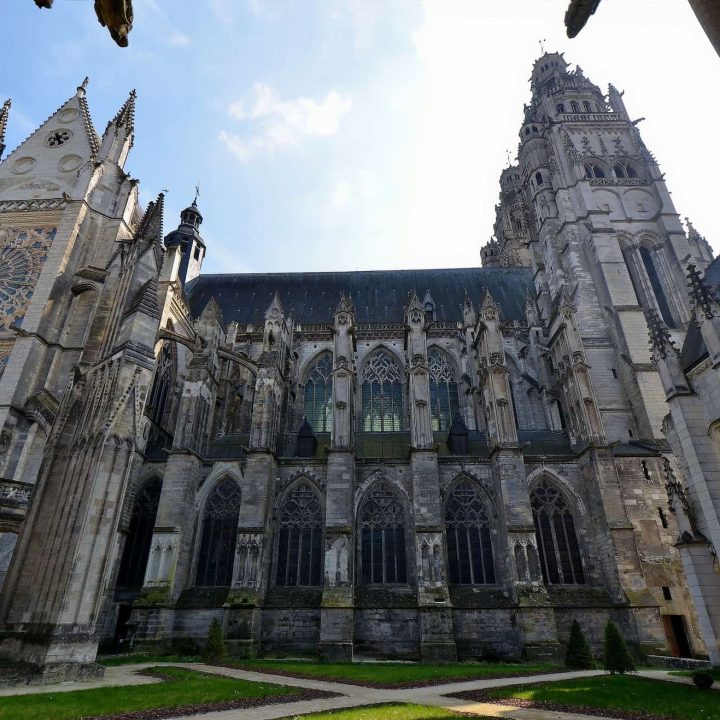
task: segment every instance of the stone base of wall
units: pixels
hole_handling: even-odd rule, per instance
[[[75,681],[88,681],[103,678],[105,671],[104,666],[94,663],[79,663],[67,662],[65,663],[52,663],[41,666],[23,663],[16,664],[11,668],[3,669],[0,673],[0,688],[24,686],[51,685],[62,682]]]
[[[680,669],[692,670],[712,667],[709,660],[675,657],[671,656],[653,655],[647,655],[646,660],[648,665],[659,667],[666,667]]]

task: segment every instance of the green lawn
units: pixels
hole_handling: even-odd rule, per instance
[[[716,682],[720,682],[720,667],[715,667],[711,668],[701,668],[702,671],[707,672],[713,677]],[[670,674],[682,676],[691,677],[694,671],[690,670],[682,670],[680,671],[671,671]],[[659,668],[651,668],[655,670]]]
[[[200,663],[204,662],[203,658],[199,656],[191,656],[167,654],[166,655],[156,654],[144,654],[138,653],[133,654],[103,657],[98,657],[97,663],[107,667],[113,667],[130,664],[147,663]]]
[[[401,704],[397,705],[385,705],[362,707],[336,711],[292,716],[285,720],[453,720],[464,716],[445,709],[411,704]]]
[[[351,683],[368,684],[378,687],[430,683],[495,676],[522,675],[557,670],[558,666],[536,663],[519,664],[506,663],[407,664],[399,663],[323,663],[300,661],[251,660],[236,663],[237,667],[271,673],[281,672],[301,677],[307,677]]]
[[[75,691],[0,697],[0,720],[76,720],[86,717],[161,708],[172,708],[248,698],[265,698],[296,694],[298,690],[292,688],[207,675],[180,668],[151,668],[149,672],[169,679],[165,682],[155,684],[100,688]]]
[[[500,698],[512,698],[597,708],[642,712],[672,718],[676,720],[720,720],[720,693],[713,690],[700,690],[695,687],[631,676],[601,675],[582,679],[493,689],[487,692],[489,697]]]

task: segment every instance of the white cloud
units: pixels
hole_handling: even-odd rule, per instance
[[[185,34],[179,31],[175,31],[168,36],[165,40],[166,44],[172,47],[181,47],[189,45],[191,41],[189,37]]]
[[[297,146],[302,138],[309,136],[326,137],[337,133],[341,118],[352,109],[352,100],[333,90],[321,101],[305,97],[298,97],[291,100],[283,100],[272,87],[264,83],[257,83],[253,86],[250,101],[238,100],[229,105],[228,114],[243,126],[242,133],[234,133],[223,130],[218,137],[239,160],[246,161],[258,156],[273,154],[278,148]]]
[[[345,181],[339,181],[331,192],[331,200],[335,208],[341,210],[347,207],[351,201],[352,197],[352,191],[349,183]]]

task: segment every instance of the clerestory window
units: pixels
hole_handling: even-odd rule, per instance
[[[395,432],[403,429],[403,411],[401,377],[399,365],[393,356],[385,350],[379,350],[371,356],[365,366],[363,373],[361,426],[364,431],[373,432]]]
[[[434,431],[445,431],[449,430],[455,415],[459,410],[458,391],[455,371],[446,354],[437,348],[431,348],[428,355],[432,427]]]
[[[333,361],[331,353],[324,353],[315,363],[310,371],[305,385],[304,402],[304,415],[315,432],[331,432],[333,412],[332,389],[332,379]]]

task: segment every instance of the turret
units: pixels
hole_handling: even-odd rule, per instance
[[[179,273],[179,279],[184,284],[197,277],[200,273],[206,250],[205,244],[199,232],[199,228],[203,220],[197,205],[197,193],[192,203],[181,212],[181,221],[177,228],[166,236],[164,241],[167,248],[178,247],[181,253],[181,259]]]

